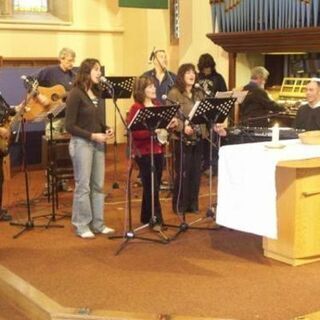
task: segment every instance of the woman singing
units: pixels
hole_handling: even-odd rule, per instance
[[[143,195],[141,209],[141,223],[145,224],[150,223],[154,230],[161,232],[163,220],[159,198],[159,191],[163,166],[163,147],[155,138],[152,151],[150,138],[152,134],[149,130],[132,131],[133,144],[133,148],[135,155],[135,159],[139,167],[143,189]],[[159,104],[156,100],[156,87],[153,79],[146,76],[142,76],[136,79],[134,87],[133,95],[135,102],[130,109],[128,117],[128,122],[130,122],[138,111],[138,110],[159,105]],[[154,157],[154,219],[152,222],[152,195],[151,191],[152,187],[151,176],[151,153]],[[177,120],[173,120],[170,126],[174,126],[177,124]]]
[[[115,231],[104,224],[104,188],[105,166],[105,149],[106,141],[114,136],[113,130],[105,125],[105,111],[98,85],[101,74],[100,62],[96,59],[85,59],[81,64],[72,89],[68,95],[66,113],[66,129],[71,134],[71,138],[69,147],[70,155],[72,159],[75,179],[75,188],[73,198],[72,219],[72,223],[76,228],[76,234],[83,238],[95,238],[94,233],[110,234]]]
[[[180,120],[176,129],[174,149],[175,159],[175,177],[172,204],[174,212],[179,214],[189,212],[194,213],[198,212],[199,208],[198,198],[200,186],[201,170],[201,159],[202,155],[203,139],[208,136],[208,131],[205,124],[197,125],[192,125],[187,119],[189,114],[196,102],[204,99],[204,94],[193,87],[197,80],[195,66],[189,63],[180,66],[178,70],[175,86],[169,91],[168,98],[172,101],[177,102],[180,106],[182,115]],[[226,134],[222,124],[215,124],[213,128],[215,132],[222,136]]]

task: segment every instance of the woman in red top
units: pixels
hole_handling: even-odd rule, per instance
[[[161,230],[161,227],[163,220],[159,198],[159,192],[163,166],[163,146],[155,138],[153,142],[153,150],[151,150],[151,143],[150,139],[152,134],[149,130],[132,131],[133,145],[133,150],[136,161],[139,167],[143,189],[143,195],[141,209],[141,222],[145,224],[148,223],[157,230]],[[152,78],[146,76],[142,76],[137,78],[134,86],[133,95],[135,102],[130,109],[128,117],[128,122],[130,122],[138,111],[143,108],[156,106],[160,104],[156,99],[156,88]],[[151,190],[152,185],[151,176],[151,156],[152,152],[154,157],[154,219],[152,219],[152,194]],[[171,125],[174,126],[177,120],[174,120]]]

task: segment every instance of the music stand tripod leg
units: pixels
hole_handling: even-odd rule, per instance
[[[55,180],[53,175],[51,175],[51,180],[50,177],[50,173],[51,171],[52,173],[54,164],[53,164],[51,159],[50,159],[49,160],[49,170],[47,170],[48,196],[50,193],[50,188],[51,190],[51,213],[37,216],[33,219],[43,218],[42,217],[48,218],[48,221],[46,225],[46,228],[53,227],[59,228],[63,228],[65,226],[61,225],[52,225],[52,222],[56,222],[58,220],[57,217],[58,216],[62,219],[68,215],[61,215],[56,213],[56,209],[57,207],[56,203],[57,195],[57,191],[56,180]],[[52,156],[54,143],[56,143],[53,138],[53,120],[54,116],[52,112],[48,114],[50,134],[49,141],[47,142],[48,150],[48,154],[51,154],[50,158],[51,158]]]
[[[181,212],[183,213],[178,213],[179,218],[181,221],[182,222],[178,225],[169,224],[165,224],[165,226],[173,228],[178,228],[179,230],[170,238],[168,239],[171,241],[177,239],[177,237],[181,234],[185,232],[189,229],[189,225],[186,221],[185,214],[185,212]]]
[[[170,241],[175,239],[181,234],[185,232],[190,228],[190,224],[186,221],[186,217],[185,208],[181,211],[179,209],[180,206],[179,203],[181,200],[181,198],[184,199],[183,191],[183,187],[178,193],[177,200],[176,209],[178,217],[180,221],[180,225],[169,224],[165,224],[166,227],[176,228],[179,229],[174,236],[170,238]],[[184,146],[182,131],[180,135],[179,146],[175,145],[173,152],[174,157],[176,162],[179,156],[180,161],[179,172],[176,173],[180,179],[179,183],[180,187],[181,188],[184,183],[183,178],[185,174],[184,171],[185,155],[186,149],[185,151]],[[179,148],[180,151],[177,155],[176,148]]]
[[[115,189],[119,189],[119,184],[116,179],[118,176],[117,171],[118,153],[117,133],[117,112],[115,112],[114,115],[114,142],[113,146],[114,146],[113,150],[114,156],[114,181],[112,185],[112,188]],[[114,104],[116,104],[116,98],[113,99]]]
[[[154,148],[155,130],[154,128],[150,128],[151,133],[150,138],[150,150],[151,148],[150,157],[150,163],[151,171],[150,169],[151,181],[151,217],[150,221],[149,226],[153,231],[157,232],[158,236],[165,241],[169,241],[169,239],[161,229],[161,225],[159,225],[159,230],[152,229],[159,223],[162,224],[162,222],[158,221],[157,220],[155,213],[155,174],[156,170],[154,158]],[[160,186],[160,181],[158,181],[158,185]],[[159,191],[161,190],[158,190],[158,197],[159,195]]]
[[[215,222],[215,209],[213,206],[212,193],[213,187],[212,189],[213,168],[213,131],[214,130],[210,129],[209,148],[210,155],[209,156],[210,160],[209,161],[210,165],[209,172],[209,203],[208,208],[204,217],[199,218],[194,221],[189,223],[189,225],[190,229],[207,230],[216,230],[220,229],[220,225],[219,227]],[[198,227],[192,226],[198,223],[203,222],[208,219],[212,219],[214,226],[210,227]],[[217,147],[219,149],[221,140],[220,136],[218,136],[218,140]],[[210,122],[210,128],[212,128],[212,122]]]
[[[22,147],[22,156],[23,166],[25,181],[26,196],[27,208],[27,218],[26,222],[22,222],[14,221],[10,222],[10,225],[15,226],[19,226],[23,227],[21,231],[19,231],[15,236],[14,234],[13,238],[16,239],[26,231],[29,231],[34,229],[35,228],[47,228],[47,226],[45,225],[37,225],[34,223],[34,219],[32,219],[31,214],[30,200],[29,185],[28,169],[27,165],[26,150],[26,145],[25,124],[25,119],[21,119],[21,132],[20,132],[22,139],[21,137]],[[54,225],[50,226],[53,227],[57,227]]]
[[[122,121],[124,125],[127,129],[128,135],[127,134],[128,139],[129,153],[129,162],[127,178],[126,198],[127,204],[126,209],[127,207],[127,221],[126,225],[127,227],[123,235],[119,235],[109,236],[108,239],[124,239],[115,253],[115,256],[119,254],[131,240],[137,239],[145,241],[154,242],[162,244],[168,243],[167,241],[137,236],[136,232],[150,226],[147,224],[143,225],[133,230],[132,219],[131,193],[131,179],[133,167],[132,158],[132,134],[126,123],[122,117],[121,112],[116,105],[116,109],[119,114]]]

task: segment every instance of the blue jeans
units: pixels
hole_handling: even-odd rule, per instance
[[[77,229],[78,234],[88,231],[90,226],[93,230],[100,231],[104,228],[104,187],[105,165],[105,145],[87,140],[79,137],[72,136],[69,145],[69,151],[73,164],[75,183],[75,188],[73,196],[72,223]]]

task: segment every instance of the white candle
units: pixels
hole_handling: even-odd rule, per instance
[[[277,144],[279,141],[279,124],[277,123],[276,122],[272,129],[272,142],[273,144]]]

